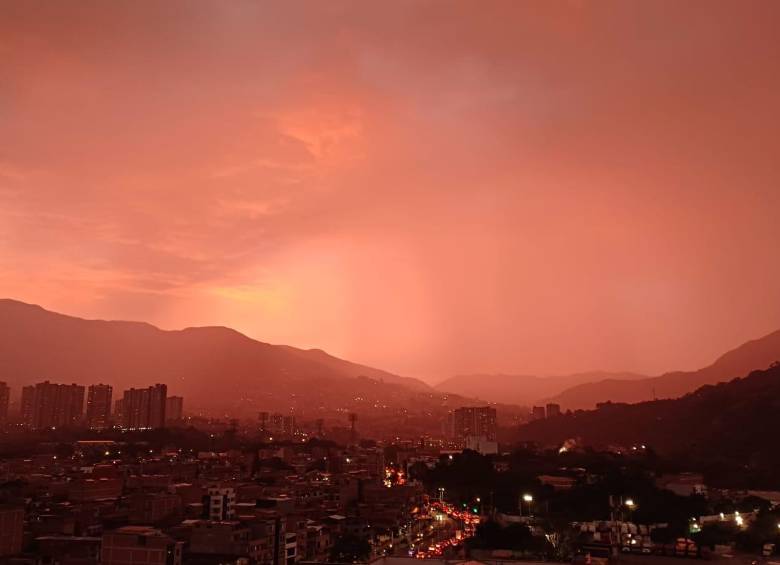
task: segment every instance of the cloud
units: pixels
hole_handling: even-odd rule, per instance
[[[122,1],[35,5],[12,1],[0,7],[0,292],[89,316],[143,318],[170,328],[205,323],[231,325],[263,340],[322,347],[359,360],[422,376],[484,370],[554,372],[609,368],[650,371],[697,366],[740,340],[775,329],[780,318],[780,301],[766,282],[777,278],[774,244],[778,239],[777,74],[773,72],[780,45],[772,27],[777,4],[757,2],[750,11],[715,1],[704,11],[673,3],[520,3],[497,1],[478,8],[470,2],[307,3],[289,2],[177,2],[154,5]]]

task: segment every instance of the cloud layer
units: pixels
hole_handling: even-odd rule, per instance
[[[89,317],[144,319],[166,327],[226,324],[262,340],[323,348],[352,359],[431,379],[457,372],[498,371],[553,373],[600,368],[653,372],[702,365],[725,348],[780,327],[777,245],[780,240],[779,97],[778,3],[580,2],[218,2],[9,2],[0,5],[0,294]]]

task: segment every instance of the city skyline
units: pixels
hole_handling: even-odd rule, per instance
[[[780,0],[0,0],[0,565],[666,565],[699,560],[717,565],[780,565],[780,260]]]

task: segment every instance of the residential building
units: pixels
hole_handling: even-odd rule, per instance
[[[456,438],[464,440],[470,436],[482,436],[486,438],[490,441],[496,441],[496,410],[492,407],[487,406],[483,407],[465,407],[459,408],[454,411],[454,433]]]
[[[129,516],[131,523],[138,524],[154,525],[162,521],[172,519],[181,515],[183,511],[182,498],[179,494],[166,493],[162,492],[156,492],[154,493],[137,493],[128,497],[128,504],[130,509]]]
[[[216,521],[223,521],[235,519],[235,514],[236,496],[235,489],[231,488],[210,487],[204,499],[204,512],[209,520]]]
[[[294,415],[283,416],[283,421],[282,430],[285,436],[293,436],[297,429],[296,424],[296,420]]]
[[[546,417],[549,418],[556,417],[561,415],[561,409],[559,404],[553,403],[548,403],[546,406]]]
[[[531,414],[531,420],[536,420],[545,419],[546,413],[544,406],[533,406]]]
[[[89,386],[87,399],[86,418],[87,424],[90,429],[97,430],[102,430],[110,427],[111,406],[112,398],[112,388],[110,385],[99,384]]]
[[[116,530],[104,533],[102,537],[101,565],[182,565],[182,542],[175,542],[172,538],[153,528],[144,526],[126,526]]]
[[[123,483],[122,479],[116,478],[79,478],[68,483],[68,499],[72,502],[79,502],[105,500],[116,500],[122,495],[123,489]]]
[[[237,521],[222,521],[200,520],[192,524],[192,528],[189,549],[192,554],[211,554],[231,556],[250,555],[250,529],[246,526]]]
[[[83,413],[84,403],[84,386],[73,384],[69,385],[46,382],[36,384],[31,392],[25,386],[27,397],[23,401],[32,404],[32,410],[30,424],[33,429],[42,429],[73,426],[80,422]],[[29,411],[29,406],[23,406],[23,411],[26,407]]]
[[[33,427],[33,417],[34,407],[35,389],[34,385],[23,386],[22,390],[20,406],[22,423],[29,427]]]
[[[129,389],[124,392],[121,406],[122,410],[122,428],[130,430],[158,429],[165,426],[165,417],[167,393],[167,386],[163,384],[157,384],[143,389]]]
[[[166,398],[165,418],[167,422],[177,422],[182,419],[183,411],[183,398],[180,396],[171,396]]]
[[[113,422],[121,426],[123,423],[123,398],[119,398],[114,401]]]
[[[10,387],[4,382],[0,381],[0,424],[7,422],[10,399]]]

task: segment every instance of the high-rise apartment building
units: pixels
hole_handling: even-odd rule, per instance
[[[121,405],[122,411],[122,427],[131,430],[137,430],[161,428],[165,426],[165,417],[167,393],[167,386],[163,384],[157,384],[143,389],[130,389],[125,391],[123,397]]]
[[[284,415],[279,413],[273,413],[270,417],[270,432],[277,434],[282,434],[284,431]]]
[[[546,418],[550,418],[562,415],[561,414],[561,409],[559,404],[553,403],[548,403],[546,406]]]
[[[262,411],[258,413],[258,418],[259,426],[260,430],[264,432],[268,430],[270,414],[266,411]]]
[[[83,414],[85,390],[83,386],[74,384],[69,385],[52,383],[46,381],[29,387],[24,387],[22,397],[22,411],[24,422],[34,429],[41,429],[72,426],[79,423]]]
[[[453,416],[454,434],[456,438],[463,439],[470,437],[483,437],[490,441],[496,441],[496,410],[492,407],[487,406],[485,407],[463,407],[455,410]]]
[[[87,424],[90,429],[98,430],[107,429],[110,425],[111,408],[112,396],[112,388],[110,385],[99,384],[89,386],[87,399],[86,418]]]
[[[31,385],[22,387],[20,406],[22,423],[31,428],[33,424],[34,396],[35,396],[35,386]]]
[[[113,419],[116,424],[123,425],[123,398],[119,398],[114,401]]]
[[[544,406],[533,406],[531,414],[531,420],[535,420],[544,419],[546,414]]]
[[[0,424],[7,422],[10,399],[10,387],[4,382],[0,382]]]
[[[165,417],[167,422],[176,422],[181,420],[183,415],[183,398],[180,396],[171,396],[166,398],[166,408]]]
[[[291,436],[295,435],[297,429],[296,420],[294,415],[287,415],[289,416],[284,416],[283,421],[283,433],[287,436]]]

